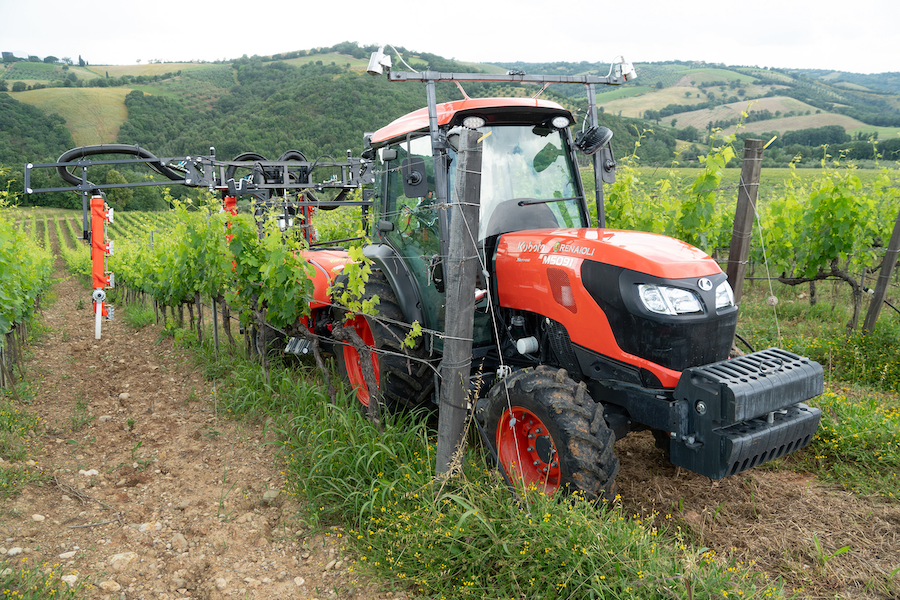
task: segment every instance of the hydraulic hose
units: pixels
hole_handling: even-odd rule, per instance
[[[257,153],[249,152],[241,153],[233,159],[235,162],[252,161],[266,161],[265,157]],[[233,179],[238,167],[234,165],[229,165],[226,170],[225,181]],[[262,181],[258,181],[257,170],[254,168],[254,182],[259,183],[265,183],[264,177],[264,173],[261,175]]]
[[[108,154],[124,154],[136,156],[143,159],[149,159],[146,164],[157,173],[171,180],[179,180],[183,179],[182,175],[165,166],[157,157],[148,151],[136,145],[114,144],[84,146],[66,151],[58,158],[57,162],[62,163],[71,162],[89,156]],[[82,179],[70,172],[66,166],[58,166],[56,172],[67,182],[76,186],[82,184]],[[93,185],[90,181],[86,181],[89,185]]]

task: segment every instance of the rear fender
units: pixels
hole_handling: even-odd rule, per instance
[[[421,324],[425,324],[425,318],[422,300],[414,279],[406,264],[391,247],[385,244],[372,244],[364,247],[363,252],[364,256],[372,260],[375,264],[385,275],[391,287],[396,294],[398,302],[409,324],[417,321]]]
[[[311,277],[314,287],[312,300],[310,304],[311,311],[331,306],[331,300],[327,290],[348,263],[352,262],[347,251],[341,250],[315,250],[311,249],[301,252],[302,256],[311,263],[314,269]]]

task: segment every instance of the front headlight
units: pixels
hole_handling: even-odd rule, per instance
[[[716,309],[720,309],[728,307],[734,306],[735,302],[732,288],[728,282],[724,281],[716,288]]]
[[[688,290],[673,287],[651,284],[639,284],[639,296],[645,308],[650,311],[659,314],[670,315],[702,313],[702,305],[698,296]]]

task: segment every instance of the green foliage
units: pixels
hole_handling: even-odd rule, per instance
[[[722,219],[716,216],[725,216],[717,213],[715,203],[716,197],[715,193],[720,186],[726,165],[736,155],[732,146],[733,138],[725,138],[724,143],[712,149],[707,155],[699,157],[704,169],[696,178],[690,188],[690,195],[682,204],[674,236],[709,252],[721,247],[725,240],[709,233],[724,230]]]
[[[107,191],[107,197],[109,205],[118,210],[123,210],[130,204],[134,194],[134,190],[130,188],[114,188]],[[110,169],[107,173],[104,184],[125,184],[129,182],[116,169]]]
[[[699,157],[705,168],[695,175],[691,183],[685,183],[680,172],[670,168],[663,177],[650,184],[642,182],[642,174],[638,167],[637,151],[643,140],[642,135],[638,140],[632,155],[619,160],[615,182],[605,190],[607,225],[614,228],[653,232],[672,236],[696,246],[710,254],[714,254],[728,245],[732,217],[719,204],[719,192],[726,165],[735,155],[730,143],[733,138],[710,150],[709,154]]]
[[[894,175],[886,169],[882,171],[880,180],[884,184],[865,189],[854,165],[828,164],[823,161],[822,169],[814,180],[790,179],[781,196],[768,202],[761,213],[764,242],[773,271],[790,277],[811,279],[841,271],[855,276],[863,266],[875,268],[879,261],[879,254],[873,250],[874,240],[888,239],[900,204],[896,189],[886,185]],[[755,260],[762,260],[762,246],[756,245],[754,253]]]
[[[239,215],[232,219],[228,235],[233,236],[228,243],[234,262],[233,275],[228,296],[229,303],[240,311],[244,322],[262,312],[265,316],[265,321],[280,329],[294,324],[298,318],[309,313],[309,300],[312,296],[312,265],[299,254],[304,248],[304,241],[293,231],[283,232],[279,229],[277,220],[273,218],[265,220],[263,225],[264,233],[260,238],[257,222],[250,215]]]
[[[14,225],[0,211],[0,334],[6,333],[12,326],[22,322],[35,310],[36,299],[48,288],[52,269],[52,258],[49,252],[40,246],[32,239],[16,229]]]
[[[222,293],[230,264],[227,258],[224,236],[225,220],[218,212],[218,205],[209,197],[199,206],[181,202],[169,196],[167,189],[166,196],[176,209],[166,216],[154,217],[145,214],[134,220],[128,229],[130,236],[117,241],[116,254],[109,258],[110,267],[116,274],[118,281],[122,284],[151,295],[165,305],[174,306],[193,300],[196,292],[215,296]],[[151,249],[150,243],[151,231],[155,233]]]
[[[65,126],[65,120],[57,114],[46,114],[33,106],[15,100],[8,94],[0,92],[0,164],[16,165],[17,171],[21,168],[21,164],[27,161],[39,162],[53,160],[66,150],[75,146],[71,135]]]

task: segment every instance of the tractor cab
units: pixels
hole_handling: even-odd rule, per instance
[[[425,325],[434,330],[444,330],[443,266],[440,259],[448,237],[448,213],[438,198],[452,198],[455,183],[459,132],[464,128],[476,129],[482,134],[478,146],[482,153],[479,228],[476,241],[482,255],[489,254],[499,235],[513,231],[589,227],[589,219],[580,176],[575,160],[569,126],[574,122],[571,113],[556,103],[541,100],[514,98],[490,98],[446,103],[436,106],[444,148],[436,159],[426,108],[395,121],[371,135],[371,143],[377,157],[375,192],[377,221],[376,238],[405,264],[418,289]],[[476,342],[488,343],[491,337],[488,319],[476,317]],[[438,181],[446,182],[445,194],[438,194]],[[435,164],[444,172],[435,177]]]

